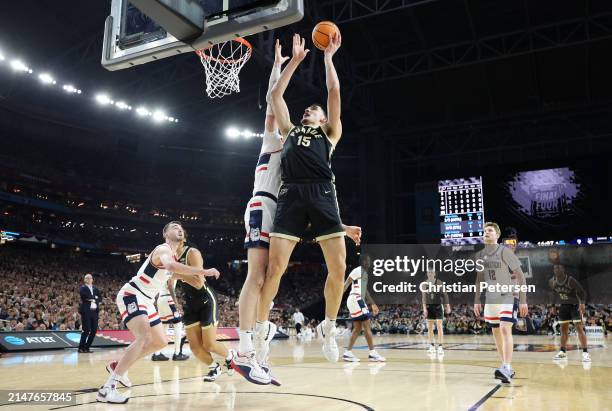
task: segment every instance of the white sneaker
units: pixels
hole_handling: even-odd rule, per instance
[[[582,355],[582,362],[591,362],[591,358],[589,353],[587,352],[583,352]]]
[[[116,380],[122,385],[127,388],[131,388],[132,384],[128,377],[127,372],[122,375],[118,375],[116,376]],[[109,374],[113,373],[117,365],[118,361],[112,360],[114,361],[112,361],[106,365],[106,370]]]
[[[440,344],[437,348],[437,355],[439,356],[443,356],[444,354],[444,350],[442,346]]]
[[[124,404],[128,402],[129,398],[119,393],[116,388],[116,384],[109,386],[102,386],[98,391],[96,398],[96,402],[101,402],[117,404]]]
[[[386,360],[387,359],[383,357],[374,350],[369,354],[368,358],[370,362],[385,362]]]
[[[430,346],[427,351],[429,355],[430,354],[435,354],[436,352],[436,347],[434,345],[430,345]]]
[[[553,358],[555,360],[560,360],[567,359],[567,353],[563,351],[559,351]]]
[[[225,362],[225,364],[227,371],[228,376],[233,376],[234,372],[234,370],[232,367],[231,363],[231,359],[226,359]],[[229,349],[229,353],[230,353],[232,359],[237,355],[236,351],[233,349]]]
[[[361,360],[355,356],[354,355],[352,352],[353,351],[345,350],[343,356],[343,360],[346,362],[358,362]]]
[[[255,358],[255,353],[251,353],[248,355],[239,354],[232,359],[232,368],[250,382],[260,385],[267,385],[271,383],[271,379],[268,373],[263,370]]]
[[[337,331],[335,326],[327,326],[327,321],[323,321],[317,326],[317,330],[318,334],[324,338],[322,349],[325,357],[329,362],[337,362],[339,358],[339,350],[335,339]]]
[[[256,354],[256,359],[258,363],[263,363],[267,360],[269,353],[269,344],[273,339],[277,331],[277,327],[274,323],[267,321],[267,328],[265,325],[263,331],[256,332],[253,337],[253,341]]]

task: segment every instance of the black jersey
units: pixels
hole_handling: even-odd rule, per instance
[[[196,289],[187,283],[177,279],[176,286],[176,290],[175,292],[177,297],[181,302],[182,305],[193,305],[194,303],[198,303],[204,299],[204,300],[208,299],[208,295],[206,292],[206,285],[200,289]],[[183,251],[181,255],[178,260],[182,264],[187,265],[187,255],[191,247],[187,246]]]
[[[425,303],[425,304],[430,305],[435,304],[435,305],[439,304],[443,304],[444,298],[444,293],[440,291],[428,291],[424,293]],[[437,279],[432,283],[430,283],[430,284],[438,286],[438,285],[442,285],[442,282]],[[437,288],[434,289],[437,290]]]
[[[567,274],[562,282],[557,282],[556,276],[552,278],[552,288],[556,294],[556,303],[565,304],[578,304],[577,290],[569,285],[571,277]]]
[[[283,146],[281,161],[281,178],[284,183],[300,183],[312,181],[333,181],[334,177],[331,167],[331,158],[334,147],[321,127],[316,128],[303,125],[298,126],[294,126],[290,131]]]

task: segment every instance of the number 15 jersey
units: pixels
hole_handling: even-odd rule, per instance
[[[313,127],[302,125],[292,127],[284,143],[281,161],[281,178],[283,183],[300,183],[334,181],[334,177],[331,167],[331,158],[334,148],[329,139],[321,127]]]

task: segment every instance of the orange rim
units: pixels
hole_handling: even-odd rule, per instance
[[[212,45],[202,49],[196,50],[196,54],[201,58],[207,60],[217,62],[224,64],[234,64],[239,63],[250,58],[251,53],[245,53],[241,58],[236,60],[232,59],[221,58],[213,57],[207,54],[206,55],[206,51],[210,49],[216,45]],[[239,37],[231,40],[239,43],[246,47],[252,51],[252,45],[244,38]]]

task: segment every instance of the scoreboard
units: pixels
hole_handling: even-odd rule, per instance
[[[465,179],[441,180],[438,184],[438,190],[440,197],[440,219],[441,241],[442,245],[455,245],[483,243],[484,215],[484,209],[482,183],[482,177],[472,177]]]

